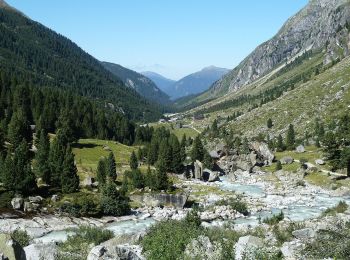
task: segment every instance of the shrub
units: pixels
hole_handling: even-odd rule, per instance
[[[59,244],[59,259],[86,259],[90,249],[91,249],[91,244],[95,246],[100,244],[114,237],[113,232],[108,230],[104,230],[94,227],[83,226],[76,229],[70,229],[76,234],[69,236],[66,241]],[[70,254],[74,251],[74,255]]]
[[[272,230],[275,237],[278,243],[278,245],[282,245],[283,243],[291,240],[292,238],[292,232],[296,230],[301,229],[304,227],[302,224],[296,223],[291,223],[285,228],[280,228],[278,225],[274,226],[273,230]]]
[[[337,205],[331,208],[326,209],[323,214],[324,216],[327,215],[334,215],[338,213],[344,213],[348,208],[348,206],[346,202],[342,201],[340,201]]]
[[[155,225],[151,228],[149,232],[143,239],[141,243],[148,259],[152,260],[165,259],[180,259],[186,247],[190,242],[193,239],[199,236],[203,230],[202,226],[198,226],[197,221],[193,221],[191,220],[196,219],[191,216],[179,221],[175,220],[171,220],[160,222]]]
[[[275,170],[276,171],[282,170],[282,165],[280,161],[277,161],[276,165]]]
[[[279,214],[275,215],[271,216],[273,217],[263,219],[263,223],[269,224],[270,225],[274,225],[278,223],[284,219],[284,213],[281,211]]]
[[[221,200],[215,203],[215,205],[221,206],[226,205],[224,206],[229,206],[233,209],[242,214],[246,216],[250,214],[249,213],[247,205],[243,200],[242,202],[242,198],[239,196],[240,197],[225,199],[226,200]]]
[[[30,238],[26,231],[21,231],[23,230],[16,229],[15,231],[11,233],[11,237],[16,241],[23,247],[25,247],[29,245]]]

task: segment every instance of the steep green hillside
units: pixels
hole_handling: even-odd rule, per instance
[[[46,86],[68,90],[80,95],[85,96],[105,102],[112,103],[116,110],[123,112],[131,118],[138,119],[157,119],[160,115],[158,107],[141,98],[135,91],[125,86],[122,81],[103,68],[99,61],[86,53],[73,42],[38,23],[31,20],[19,13],[8,8],[0,8],[0,67],[1,73],[16,77],[18,82],[28,82],[32,85],[37,86]]]

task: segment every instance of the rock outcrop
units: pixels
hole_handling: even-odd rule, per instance
[[[349,49],[348,45],[349,39],[349,35],[347,27],[347,23],[350,19],[350,3],[346,0],[311,0],[306,7],[290,18],[273,38],[257,47],[253,52],[234,69],[220,80],[216,82],[209,91],[209,97],[215,97],[230,92],[236,91],[242,87],[259,79],[266,77],[283,68],[286,64],[291,62],[298,57],[311,50],[317,50],[321,48],[325,48],[324,59],[324,63],[328,63],[339,58],[349,55]]]
[[[0,234],[0,257],[2,254],[2,259],[17,260],[26,260],[26,257],[25,252],[21,246],[20,247],[19,243],[12,239],[10,235],[8,234]]]
[[[153,194],[135,195],[131,195],[131,199],[140,203],[148,207],[168,206],[176,208],[182,209],[186,203],[188,198],[188,194],[169,194],[163,193],[165,194]]]

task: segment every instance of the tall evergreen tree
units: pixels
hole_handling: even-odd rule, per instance
[[[172,154],[172,170],[173,172],[178,174],[182,173],[183,167],[183,157],[179,141],[178,141],[177,137],[173,136],[175,137],[171,139],[171,144],[172,150],[171,148]]]
[[[74,161],[74,155],[69,145],[66,150],[65,157],[63,164],[63,170],[61,176],[61,181],[62,193],[72,193],[78,190],[79,186],[79,177],[77,174],[77,168]]]
[[[277,142],[277,143],[276,147],[278,152],[281,152],[285,150],[285,147],[281,133],[278,137]]]
[[[166,165],[164,159],[162,159],[157,162],[156,177],[156,185],[155,185],[157,190],[167,190],[169,187],[169,180],[168,178]]]
[[[113,182],[109,182],[103,190],[101,198],[101,207],[102,209],[104,214],[114,216],[120,216],[128,214],[130,210],[129,201],[127,197],[126,197],[118,191],[116,186]]]
[[[134,151],[132,151],[132,153],[130,157],[130,161],[129,164],[130,162],[130,167],[132,170],[136,170],[138,167],[138,161],[136,155]]]
[[[110,152],[107,159],[106,165],[107,171],[107,175],[108,179],[112,181],[113,182],[115,181],[117,177],[116,168],[116,163],[115,158],[113,152]]]
[[[272,128],[273,124],[272,120],[270,117],[267,121],[267,126],[269,129]]]
[[[166,171],[172,171],[173,162],[172,153],[172,149],[167,139],[165,139],[160,143],[159,150],[158,161],[162,161],[162,163],[164,163]]]
[[[107,162],[105,158],[106,157],[101,157],[98,163],[97,170],[97,180],[99,184],[100,187],[106,184],[107,172]]]
[[[39,135],[39,139],[37,143],[37,152],[35,156],[35,163],[34,168],[38,176],[42,178],[44,182],[49,183],[50,179],[50,166],[49,159],[50,147],[50,143],[49,138],[45,131],[46,130],[41,130]]]
[[[196,160],[203,161],[204,155],[204,150],[203,145],[199,136],[197,136],[194,141],[192,146],[191,157],[194,162]]]
[[[19,109],[14,113],[13,114],[11,120],[8,126],[8,139],[11,144],[12,144],[13,150],[18,146],[19,146],[23,139],[25,139],[28,143],[31,142],[32,138],[32,134],[29,122],[24,113],[21,109]]]
[[[294,126],[291,124],[290,123],[286,138],[286,145],[289,150],[291,150],[295,149],[295,144],[296,140],[295,139],[295,135]]]

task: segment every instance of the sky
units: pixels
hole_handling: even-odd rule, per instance
[[[308,0],[97,0],[5,0],[11,5],[21,11],[32,19],[39,22],[72,40],[87,52],[99,60],[113,62],[137,71],[153,71],[175,80],[211,65],[232,69],[260,44],[266,41],[275,35],[286,20],[307,4]]]

